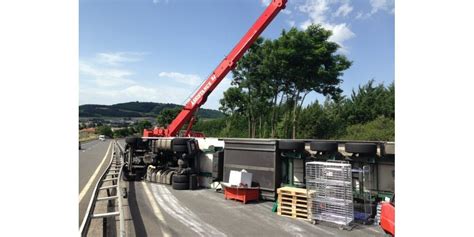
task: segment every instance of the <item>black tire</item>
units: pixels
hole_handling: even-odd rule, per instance
[[[189,183],[174,183],[173,181],[172,187],[173,189],[178,190],[188,190],[189,188]]]
[[[349,153],[353,153],[372,154],[376,154],[377,150],[377,145],[373,143],[346,143],[345,146],[345,151]]]
[[[174,138],[172,141],[172,145],[187,145],[187,142],[191,139],[189,138]]]
[[[338,150],[338,143],[336,142],[328,142],[314,141],[310,143],[310,150],[314,151],[323,152],[337,152]]]
[[[186,145],[173,145],[172,148],[174,152],[188,152],[188,146]]]
[[[189,176],[185,175],[182,175],[176,174],[172,176],[172,183],[188,183],[189,181]]]
[[[135,136],[131,137],[126,137],[125,140],[126,143],[132,146],[136,146],[134,145],[137,144],[137,142],[139,138],[140,137],[136,137]]]
[[[198,186],[197,181],[197,175],[193,174],[194,175],[190,175],[189,180],[189,188],[190,190],[194,190],[197,189]]]
[[[300,151],[304,151],[305,149],[305,143],[303,142],[291,140],[280,140],[279,143],[279,149],[282,150]]]
[[[123,180],[126,181],[135,181],[136,177],[137,176],[132,175],[128,175],[127,172],[124,172],[123,175]]]

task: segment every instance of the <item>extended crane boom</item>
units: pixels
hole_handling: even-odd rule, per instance
[[[143,135],[145,137],[151,137],[176,136],[186,122],[190,121],[199,107],[205,103],[209,95],[223,79],[227,75],[229,71],[235,68],[237,62],[279,12],[285,8],[287,0],[273,0],[248,31],[241,39],[228,55],[222,61],[212,73],[209,77],[200,87],[186,104],[177,116],[170,124],[167,128],[156,128],[152,130],[145,129]],[[187,134],[188,134],[193,122],[191,122],[187,129]]]

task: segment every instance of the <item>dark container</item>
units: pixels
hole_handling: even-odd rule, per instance
[[[223,176],[224,158],[224,151],[220,150],[222,151],[215,152],[213,155],[213,162],[212,177],[215,178],[216,181],[223,181]]]
[[[261,198],[267,200],[276,200],[276,190],[280,187],[281,181],[281,162],[280,153],[278,150],[278,141],[274,140],[256,139],[224,139],[225,144],[224,151],[224,182],[229,182],[230,170],[240,171],[244,169],[248,172],[253,174],[252,181],[260,187]]]

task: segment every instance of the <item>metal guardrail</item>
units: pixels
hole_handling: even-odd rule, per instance
[[[118,236],[125,237],[124,216],[122,201],[123,196],[120,184],[124,162],[123,159],[123,149],[120,144],[115,141],[112,150],[112,157],[105,171],[104,171],[96,184],[91,198],[80,228],[80,232],[81,236],[87,236],[92,219],[101,218],[103,219],[103,233],[107,233],[107,218],[112,217],[119,216],[119,231]],[[118,209],[112,212],[98,213],[94,212],[97,201],[108,201],[110,203],[116,200],[118,201]],[[107,190],[107,197],[98,197],[98,195],[101,190]],[[103,185],[107,183],[112,181],[112,185]],[[118,149],[116,151],[116,145]]]

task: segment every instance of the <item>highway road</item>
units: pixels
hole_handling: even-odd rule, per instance
[[[262,201],[257,203],[251,202],[245,205],[239,202],[224,199],[223,194],[210,189],[190,190],[181,191],[173,190],[171,186],[142,181],[138,182],[123,182],[127,190],[127,198],[124,199],[126,228],[127,236],[324,236],[385,236],[379,226],[369,226],[363,225],[357,226],[351,231],[342,230],[326,224],[313,225],[307,221],[288,218],[279,216],[271,211],[273,203]],[[104,142],[93,142],[84,145],[85,150],[80,157],[80,164],[84,165],[84,168],[80,167],[80,175],[86,177],[95,168],[91,163],[99,164],[106,154],[110,141]],[[80,189],[84,182],[80,180]]]
[[[93,189],[101,175],[104,171],[110,161],[111,156],[112,152],[112,145],[113,140],[109,140],[103,141],[96,140],[81,144],[83,145],[79,151],[79,220],[79,226],[81,223],[83,218],[89,204]]]

